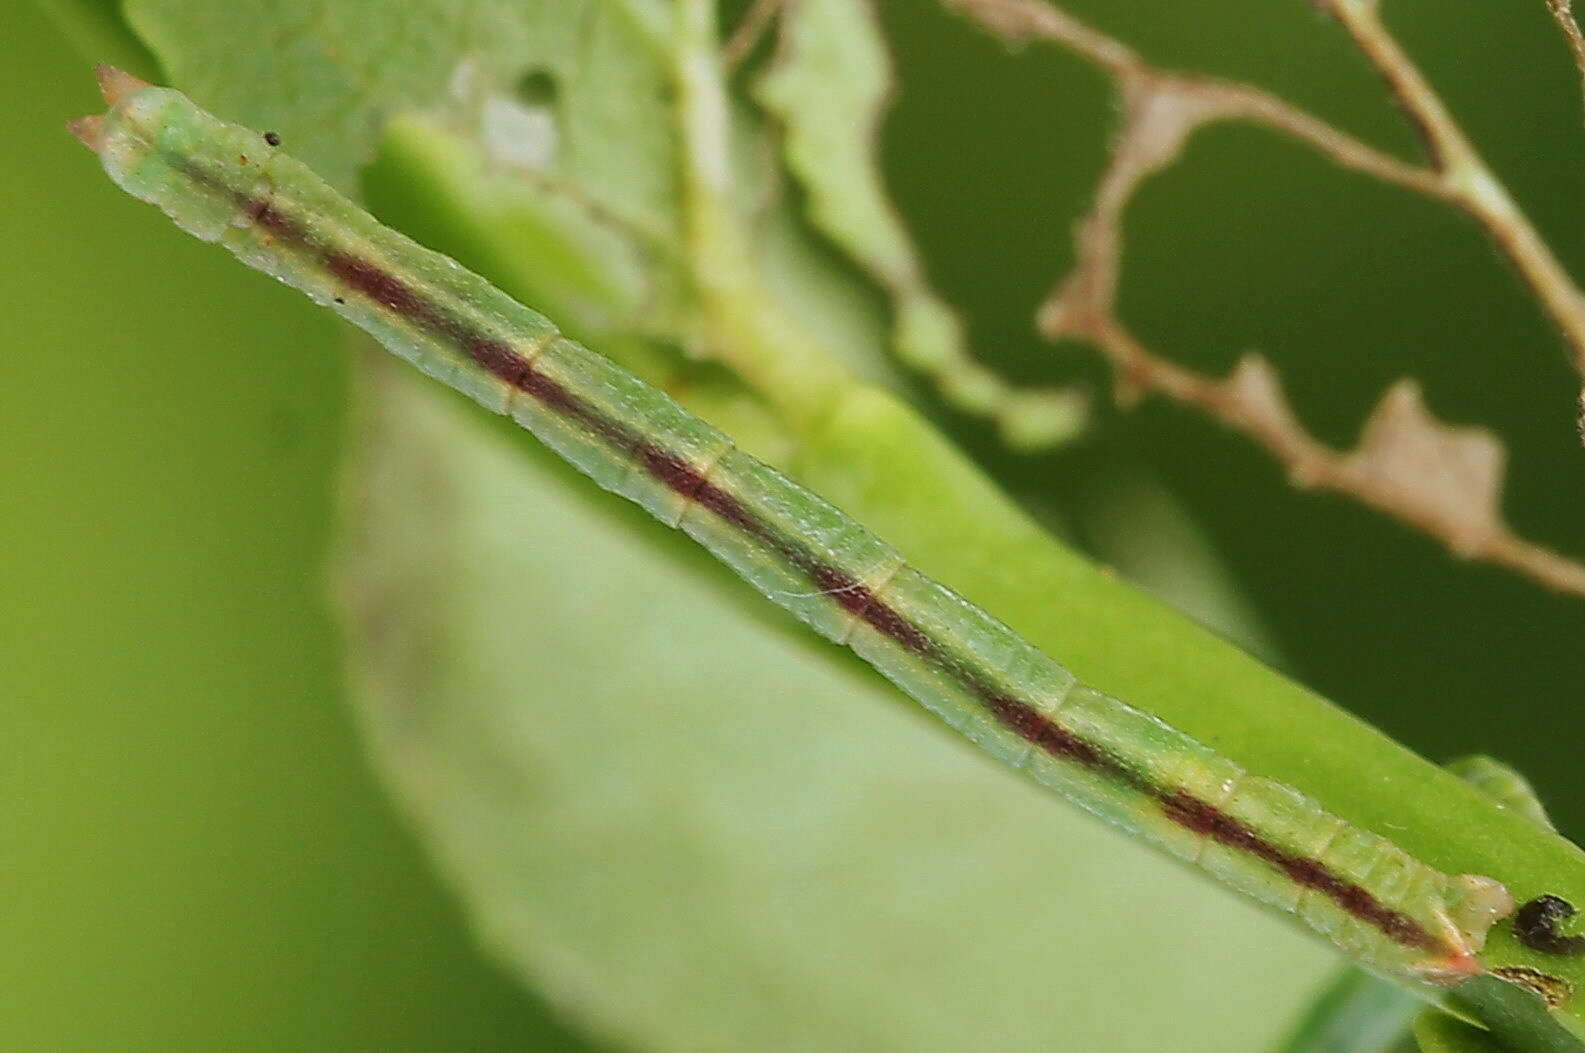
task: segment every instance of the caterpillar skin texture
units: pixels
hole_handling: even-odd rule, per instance
[[[181,94],[101,69],[109,114],[73,121],[72,131],[98,153],[111,179],[134,196],[158,206],[184,229],[308,294],[428,374],[513,419],[597,482],[687,533],[769,598],[826,637],[851,648],[904,691],[983,749],[1079,806],[1302,922],[1369,968],[1396,977],[1444,985],[1483,971],[1478,955],[1491,925],[1514,908],[1506,888],[1489,877],[1443,874],[1368,830],[1352,826],[1285,784],[1255,775],[1160,721],[1084,684],[1004,625],[921,573],[853,519],[736,448],[730,438],[601,356],[561,336],[553,324],[455,263],[382,226],[259,133],[212,118]]]

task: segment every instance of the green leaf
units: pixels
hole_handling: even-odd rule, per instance
[[[127,19],[160,60],[173,83],[231,119],[279,131],[295,153],[341,189],[352,190],[390,115],[405,109],[467,104],[469,78],[498,90],[516,84],[529,71],[546,70],[560,78],[559,104],[580,129],[598,129],[599,134],[569,138],[556,170],[574,178],[594,200],[660,225],[675,215],[673,170],[653,164],[671,151],[672,131],[657,69],[664,56],[657,41],[666,24],[665,7],[654,0],[571,0],[559,3],[517,3],[510,0],[416,0],[396,8],[373,0],[255,0],[219,6],[196,0],[126,0]]]
[[[1424,1000],[1397,985],[1353,967],[1346,967],[1330,980],[1280,1049],[1286,1053],[1387,1053],[1399,1047],[1416,1017],[1424,1008]]]
[[[1501,1048],[1529,1053],[1581,1053],[1585,1045],[1576,1034],[1565,1028],[1571,1018],[1549,1013],[1540,995],[1514,983],[1505,982],[1493,975],[1483,975],[1468,981],[1449,993],[1448,1002],[1459,1013],[1479,1022]],[[1555,974],[1559,971],[1553,966],[1549,971]]]
[[[1419,1049],[1424,1053],[1504,1053],[1510,1048],[1488,1032],[1444,1013],[1427,1009],[1415,1019],[1413,1031]]]
[[[1526,1053],[1578,1053],[1585,1046],[1545,1011],[1541,999],[1532,993],[1491,976],[1483,976],[1470,981],[1450,993],[1449,1004],[1458,1016],[1434,1010],[1426,1010],[1415,1019],[1414,1035],[1424,1053],[1487,1053],[1491,1051],[1522,1051]],[[1469,1023],[1470,1019],[1479,1020],[1479,1026]]]
[[[1209,883],[1186,875],[976,754],[898,697],[870,671],[768,614],[760,599],[676,535],[602,492],[531,443],[380,358],[362,398],[340,576],[352,637],[354,687],[377,758],[450,879],[465,892],[486,945],[598,1034],[634,1049],[833,1049],[1255,1048],[1268,1042],[1329,957]]]
[[[809,219],[855,259],[893,298],[894,346],[901,360],[931,376],[958,408],[995,419],[1007,444],[1026,451],[1059,444],[1081,431],[1087,420],[1086,402],[1075,390],[1018,390],[977,361],[969,350],[961,318],[931,287],[911,239],[887,197],[879,172],[876,139],[893,86],[890,59],[868,0],[800,0],[782,15],[782,41],[771,69],[757,81],[755,97],[783,126],[788,164],[809,193]]]
[[[1448,764],[1449,770],[1491,797],[1498,806],[1522,816],[1549,833],[1557,833],[1556,829],[1534,789],[1524,776],[1496,759],[1481,754],[1456,759]]]

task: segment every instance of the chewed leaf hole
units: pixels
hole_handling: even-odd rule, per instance
[[[548,70],[541,67],[533,67],[521,74],[515,83],[514,89],[517,100],[525,106],[549,108],[556,106],[559,90],[555,76]]]
[[[557,102],[559,91],[557,79],[548,69],[536,66],[526,70],[512,84],[511,88],[490,96],[483,101],[480,127],[482,142],[489,154],[497,160],[513,165],[533,169],[548,168],[554,160],[559,142]]]

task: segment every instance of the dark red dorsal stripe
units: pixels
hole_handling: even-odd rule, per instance
[[[848,611],[908,652],[929,660],[980,698],[995,719],[1044,752],[1114,778],[1155,801],[1164,816],[1177,825],[1267,863],[1304,888],[1320,892],[1349,913],[1405,947],[1435,951],[1442,944],[1418,921],[1380,902],[1371,892],[1331,871],[1323,862],[1293,854],[1269,841],[1241,821],[1181,789],[1155,785],[1102,746],[1073,733],[1024,702],[983,681],[911,621],[838,566],[831,565],[763,521],[737,497],[714,484],[684,458],[648,440],[623,423],[606,416],[541,371],[505,341],[470,328],[378,264],[340,251],[320,251],[325,267],[353,291],[455,344],[479,367],[548,408],[579,423],[628,455],[654,479],[775,551]],[[316,251],[298,223],[269,202],[246,201],[243,207],[278,239],[297,241],[305,250]]]

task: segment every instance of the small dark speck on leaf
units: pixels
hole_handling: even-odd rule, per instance
[[[281,143],[281,138],[279,134],[273,131],[266,131],[263,135],[265,142],[272,147],[278,147]]]
[[[1529,947],[1550,954],[1572,956],[1585,954],[1585,936],[1567,935],[1560,931],[1561,924],[1576,915],[1576,908],[1566,900],[1553,895],[1542,895],[1526,903],[1517,910],[1513,923],[1515,932],[1520,942]]]
[[[344,305],[346,303],[345,299],[339,296],[333,298],[335,303]]]

